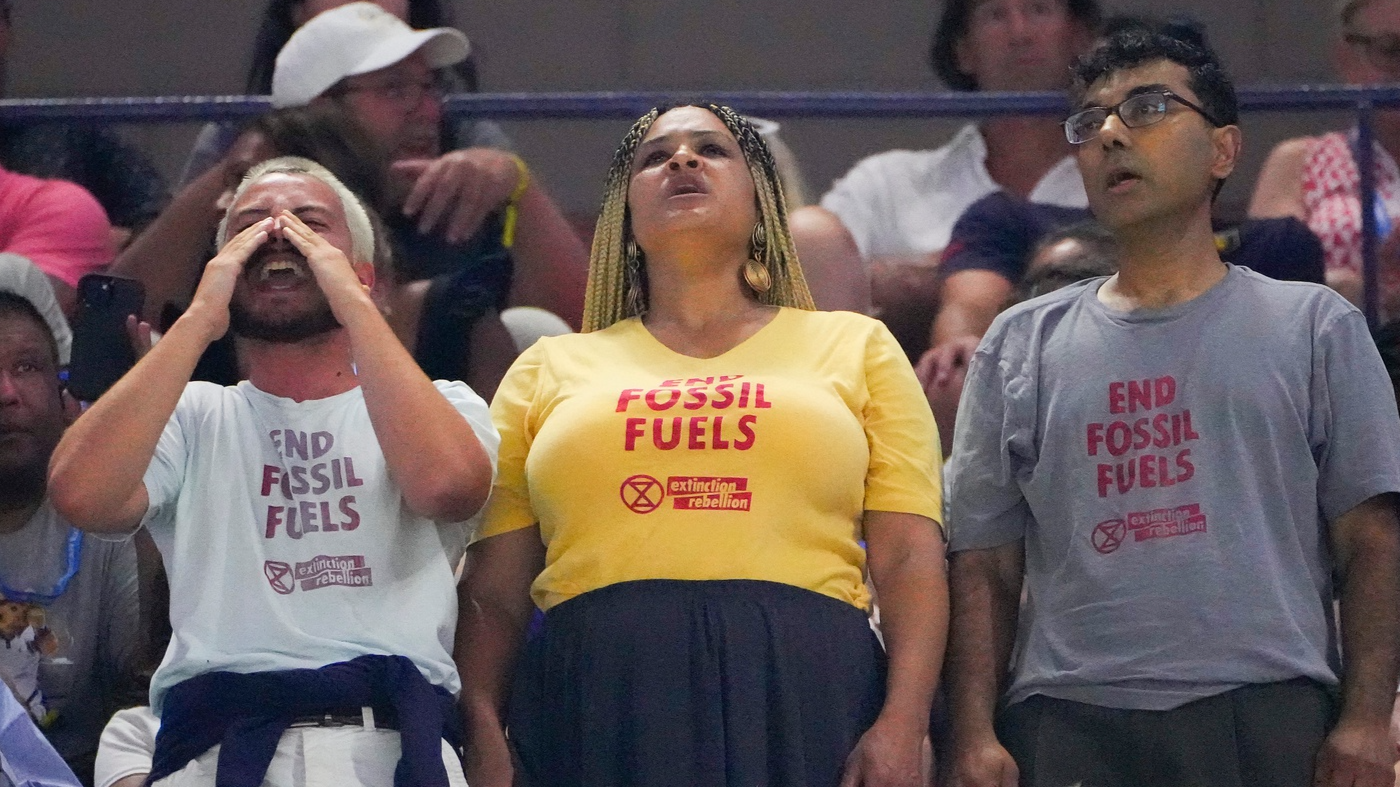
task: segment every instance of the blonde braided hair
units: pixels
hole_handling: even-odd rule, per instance
[[[604,196],[592,243],[582,331],[597,331],[644,312],[645,304],[627,303],[627,243],[634,243],[626,201],[635,152],[654,122],[669,108],[653,108],[634,123],[615,153],[607,178]],[[696,104],[717,116],[738,142],[754,183],[758,215],[767,237],[765,259],[758,260],[766,264],[772,279],[771,289],[756,296],[761,303],[812,310],[816,309],[799,263],[789,228],[786,203],[772,152],[752,124],[727,106]],[[643,265],[640,286],[647,287]]]

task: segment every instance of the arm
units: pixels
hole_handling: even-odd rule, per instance
[[[504,710],[516,656],[534,608],[528,589],[544,565],[544,550],[537,525],[482,539],[469,548],[463,581],[459,587],[459,615],[454,654],[463,683],[460,704],[467,736],[465,768],[468,782],[476,787],[510,787],[512,780],[511,754],[505,735]]]
[[[1358,505],[1332,523],[1329,533],[1340,583],[1341,636],[1344,659],[1341,712],[1337,723],[1327,738],[1317,760],[1317,785],[1391,786],[1394,782],[1395,745],[1389,739],[1389,719],[1400,675],[1400,553],[1400,524],[1396,515],[1397,494],[1378,495]]]
[[[807,282],[819,310],[843,310],[871,314],[871,283],[864,263],[851,235],[835,214],[819,206],[807,206],[794,211],[789,218],[789,226]]]
[[[56,510],[78,528],[94,532],[129,532],[141,521],[150,501],[142,479],[166,425],[199,358],[209,343],[223,335],[228,325],[228,305],[236,281],[249,255],[265,241],[272,226],[271,219],[252,225],[236,236],[208,266],[189,310],[172,327],[166,336],[64,433],[50,460],[48,491]]]
[[[1307,211],[1303,201],[1303,171],[1312,140],[1308,137],[1283,141],[1271,151],[1260,172],[1247,214],[1253,218],[1266,218],[1292,216],[1306,222]]]
[[[953,750],[955,778],[968,787],[1015,787],[1018,777],[1016,766],[996,737],[993,725],[995,710],[1003,690],[1015,634],[1020,601],[1024,555],[1023,540],[1017,540],[997,547],[957,552],[951,557],[949,570],[952,601],[947,678],[953,725]]]
[[[864,521],[871,578],[880,602],[882,632],[889,659],[886,698],[877,721],[863,736],[848,759],[842,785],[921,785],[922,743],[927,735],[931,705],[941,666],[948,625],[948,589],[944,569],[943,547],[936,523],[924,517],[905,513],[866,511]]]
[[[111,273],[141,280],[147,289],[142,319],[158,327],[162,311],[166,304],[183,305],[199,279],[201,264],[215,232],[219,218],[215,205],[225,188],[225,167],[215,166],[181,189],[163,212],[142,231],[112,263]]]
[[[525,188],[516,202],[518,215],[511,252],[515,268],[509,304],[536,306],[554,312],[577,330],[581,325],[589,253],[543,187],[523,167],[512,153],[489,148],[469,148],[448,153],[434,160],[395,161],[392,172],[414,180],[403,206],[404,215],[417,216],[420,233],[440,229],[449,242],[460,242],[472,237],[488,214],[504,209],[523,183]]]
[[[940,289],[939,311],[934,320],[931,341],[935,349],[959,337],[974,336],[980,339],[1012,293],[1013,283],[1001,274],[989,270],[970,269],[956,271],[945,278]]]
[[[433,521],[463,521],[479,511],[489,492],[493,473],[491,459],[470,424],[425,375],[398,339],[369,295],[370,290],[341,252],[287,210],[275,218],[279,230],[305,257],[332,310],[349,337],[368,414],[392,478],[396,481],[410,510]],[[361,265],[365,277],[372,281],[372,267],[367,263]]]

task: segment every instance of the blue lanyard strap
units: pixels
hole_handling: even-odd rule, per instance
[[[62,595],[77,572],[80,564],[83,540],[81,531],[71,527],[67,541],[66,556],[66,569],[61,577],[49,592],[23,591],[13,589],[0,580],[0,594],[7,600],[25,604],[37,604],[47,606]]]

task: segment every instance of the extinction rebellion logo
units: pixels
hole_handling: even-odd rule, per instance
[[[327,556],[321,555],[307,561],[293,564],[270,560],[264,562],[264,575],[275,592],[286,595],[295,591],[298,581],[303,592],[334,585],[353,587],[372,587],[372,569],[366,566],[364,556]]]
[[[753,493],[748,490],[748,479],[739,477],[672,476],[667,478],[665,484],[651,476],[638,474],[623,480],[620,491],[622,501],[633,513],[646,514],[660,508],[666,497],[671,497],[673,510],[750,511]]]

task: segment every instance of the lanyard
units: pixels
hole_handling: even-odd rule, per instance
[[[64,593],[79,567],[82,549],[82,533],[75,528],[71,528],[66,547],[66,570],[49,592],[14,590],[0,580],[0,595],[6,600],[26,604],[35,604],[46,606],[54,601]]]

